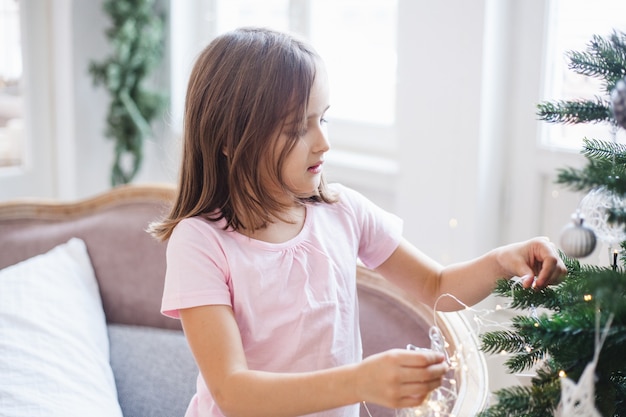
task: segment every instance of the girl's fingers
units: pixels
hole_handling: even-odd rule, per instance
[[[361,375],[356,379],[359,383],[358,391],[364,401],[369,401],[393,408],[401,408],[406,402],[411,403],[407,406],[418,405],[432,390],[440,386],[444,374],[449,370],[442,354],[430,350],[420,351],[413,351],[396,349],[371,356],[363,361],[360,367]]]
[[[399,350],[397,351],[400,358],[400,363],[402,366],[418,368],[426,367],[430,365],[443,362],[445,358],[443,354],[429,349],[420,349],[418,350]]]
[[[434,381],[440,381],[443,376],[449,369],[447,363],[437,363],[427,367],[417,368],[405,368],[401,374],[401,379],[403,384],[428,383]]]

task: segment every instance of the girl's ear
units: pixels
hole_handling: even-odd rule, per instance
[[[226,147],[227,146],[223,146],[222,149],[223,156],[224,154],[227,158],[228,157],[228,153]]]

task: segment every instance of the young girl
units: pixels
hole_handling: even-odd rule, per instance
[[[390,350],[362,359],[355,280],[357,259],[432,307],[440,294],[450,293],[470,305],[489,295],[497,278],[523,276],[524,285],[541,287],[557,281],[566,271],[553,246],[542,238],[498,248],[470,262],[443,268],[402,238],[402,223],[397,217],[381,210],[358,193],[339,184],[327,185],[323,177],[324,156],[330,147],[325,128],[325,113],[329,106],[328,80],[322,61],[308,45],[288,35],[249,27],[219,36],[201,53],[191,73],[186,100],[183,155],[177,196],[169,217],[151,227],[152,233],[161,240],[169,239],[162,313],[180,319],[200,372],[196,392],[186,416],[293,416],[306,415],[358,417],[361,400],[397,409],[418,406],[430,391],[438,387],[447,368],[442,355],[431,351]],[[442,309],[457,309],[460,305],[443,303]]]

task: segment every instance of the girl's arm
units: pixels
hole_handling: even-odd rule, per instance
[[[230,306],[218,305],[180,309],[180,316],[187,339],[205,382],[221,411],[228,417],[241,417],[265,415],[276,417],[301,415],[365,401],[393,408],[413,407],[419,405],[430,391],[438,387],[447,369],[442,355],[434,352],[419,352],[397,349],[370,356],[361,363],[307,373],[273,373],[249,370],[246,361],[239,331]]]
[[[546,238],[536,238],[530,240],[497,248],[473,260],[444,267],[425,255],[406,240],[402,240],[399,246],[385,262],[375,270],[389,280],[432,307],[440,295],[448,293],[453,295],[469,306],[480,301],[491,293],[497,280],[501,278],[521,277],[524,287],[534,286],[540,288],[556,283],[566,273],[566,269],[555,248]],[[438,310],[458,310],[464,306],[448,297],[444,297],[437,305]]]

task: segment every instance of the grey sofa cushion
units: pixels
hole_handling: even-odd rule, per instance
[[[110,344],[110,361],[114,372],[120,406],[125,417],[182,417],[196,389],[196,381],[198,370],[182,331],[129,325],[109,324],[108,328]]]

